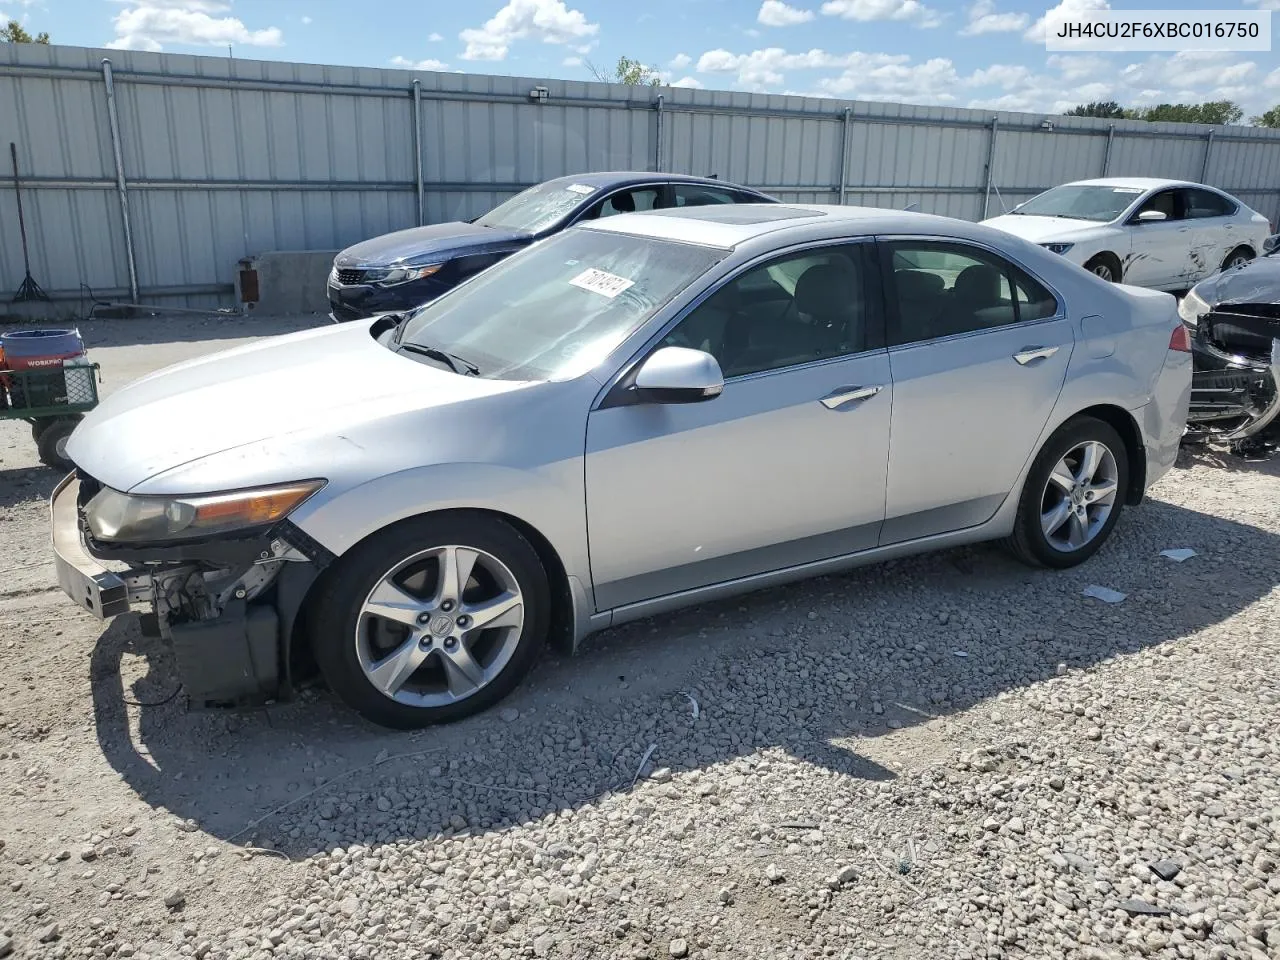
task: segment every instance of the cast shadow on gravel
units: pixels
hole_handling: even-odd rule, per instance
[[[62,470],[41,465],[33,467],[0,468],[0,510],[37,500],[48,501],[53,490],[65,475]]]
[[[865,780],[892,779],[917,751],[971,749],[987,745],[913,736],[914,728],[1056,675],[1061,664],[1080,671],[1110,658],[1186,638],[1241,611],[1280,583],[1280,538],[1266,531],[1157,501],[1128,512],[1112,542],[1085,566],[1064,572],[1027,570],[993,546],[954,550],[855,570],[617,628],[589,640],[576,658],[548,657],[521,688],[500,707],[455,725],[412,733],[389,732],[362,722],[322,689],[305,690],[296,702],[244,713],[187,712],[166,648],[140,635],[134,618],[120,618],[100,637],[92,656],[93,705],[98,739],[107,761],[142,798],[224,840],[275,844],[290,852],[437,835],[460,815],[473,833],[504,828],[587,802],[607,789],[629,790],[648,745],[657,745],[647,769],[691,770],[775,748],[842,776]],[[1080,595],[1088,584],[1105,584],[1129,595],[1114,607]],[[1159,558],[1160,549],[1190,546],[1200,555],[1184,564]],[[125,699],[155,705],[138,708],[136,741],[130,737]]]

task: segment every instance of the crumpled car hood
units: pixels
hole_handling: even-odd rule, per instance
[[[462,376],[390,351],[371,338],[368,323],[352,323],[274,337],[172,366],[147,376],[110,395],[83,420],[68,442],[67,453],[76,465],[98,481],[121,491],[183,493],[317,477],[333,462],[371,456],[369,445],[411,442],[401,432],[378,428],[407,413],[445,407],[509,392],[527,384]],[[201,463],[232,450],[244,450],[244,458],[223,457],[201,477]]]
[[[1197,284],[1193,291],[1211,307],[1232,304],[1280,304],[1280,256],[1258,257],[1241,267],[1218,273]]]

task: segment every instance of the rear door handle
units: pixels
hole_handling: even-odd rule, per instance
[[[847,386],[838,388],[826,397],[822,398],[820,402],[829,409],[835,409],[846,403],[867,399],[876,395],[884,388],[880,385],[872,386]]]
[[[1036,360],[1044,359],[1049,357],[1056,353],[1060,348],[1056,346],[1048,347],[1028,347],[1014,354],[1013,357],[1020,365],[1026,365]]]

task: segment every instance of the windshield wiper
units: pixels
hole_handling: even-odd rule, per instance
[[[400,343],[400,350],[411,352],[445,364],[456,374],[475,376],[479,376],[479,368],[473,364],[458,356],[436,348],[423,346],[412,342]]]

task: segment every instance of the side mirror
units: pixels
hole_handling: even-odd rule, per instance
[[[723,374],[715,357],[704,351],[682,347],[669,346],[661,348],[649,356],[640,367],[635,380],[636,399],[641,402],[664,403],[684,403],[705,401],[719,396],[724,386]]]
[[[1163,211],[1155,210],[1147,210],[1139,213],[1136,218],[1136,223],[1146,223],[1167,221],[1168,217]]]

